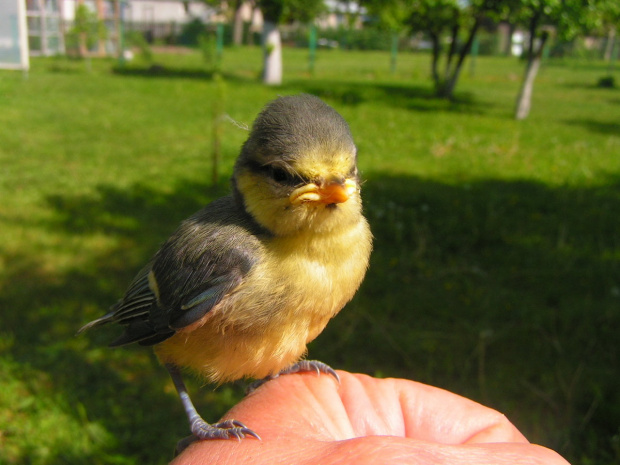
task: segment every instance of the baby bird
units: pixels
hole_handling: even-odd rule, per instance
[[[231,195],[216,200],[183,222],[136,277],[122,299],[104,316],[85,325],[79,332],[111,321],[125,326],[124,333],[109,345],[118,346],[136,342],[142,345],[153,345],[157,356],[169,371],[187,414],[193,435],[200,439],[239,438],[258,435],[240,422],[232,420],[211,425],[201,418],[192,404],[181,376],[181,369],[189,368],[217,384],[246,377],[259,379],[300,371],[312,370],[335,374],[328,366],[319,362],[300,361],[308,345],[355,294],[366,272],[372,245],[372,236],[362,211],[356,149],[348,124],[333,108],[312,95],[282,96],[268,104],[256,119],[234,167]]]

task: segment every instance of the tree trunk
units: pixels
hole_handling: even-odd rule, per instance
[[[78,34],[78,56],[81,58],[85,58],[88,53],[87,40],[86,34],[82,29]],[[78,7],[84,4],[84,0],[77,0]],[[82,28],[81,24],[79,27]]]
[[[233,44],[236,46],[241,46],[243,42],[243,25],[244,27],[243,18],[243,14],[244,2],[237,0],[235,7],[235,11],[233,27]]]
[[[97,54],[100,58],[106,55],[105,43],[105,39],[101,35],[101,28],[104,23],[105,19],[104,5],[102,0],[96,0],[97,18],[98,23],[97,26]]]
[[[440,84],[440,81],[438,69],[439,58],[441,50],[441,46],[439,36],[431,32],[430,36],[432,44],[432,77],[437,89]]]
[[[264,59],[263,82],[268,85],[280,85],[282,82],[282,53],[280,32],[276,23],[265,19],[263,27],[263,43]]]
[[[616,31],[614,27],[610,27],[608,31],[607,40],[607,42],[604,53],[604,60],[608,62],[612,61],[612,54],[614,49],[614,45],[616,37]]]
[[[454,90],[458,81],[464,60],[470,51],[480,25],[480,19],[477,17],[471,29],[467,40],[460,52],[458,60],[450,76],[447,76],[444,85],[439,90],[438,96],[447,99],[452,99]]]
[[[548,33],[544,32],[541,37],[539,48],[535,53],[529,56],[526,70],[524,78],[517,100],[515,115],[516,120],[522,120],[528,117],[531,107],[531,101],[533,90],[533,85],[541,64],[544,47],[548,37]],[[533,42],[534,38],[529,39]]]
[[[451,43],[447,54],[445,70],[444,77],[444,82],[448,82],[449,78],[452,73],[452,67],[453,59],[456,53],[458,42],[458,33],[460,28],[457,21],[451,28]]]
[[[511,56],[512,54],[512,41],[513,35],[516,29],[516,25],[511,22],[507,24],[507,33],[506,31],[507,36],[505,39],[503,50],[501,51],[504,56]]]
[[[533,87],[534,81],[539,69],[541,58],[536,56],[529,59],[523,82],[518,96],[515,114],[515,119],[520,120],[527,118],[531,108],[531,99],[533,91]]]

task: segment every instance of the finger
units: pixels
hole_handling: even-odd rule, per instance
[[[328,442],[311,439],[291,438],[284,437],[276,440],[259,442],[255,441],[200,441],[193,444],[180,456],[174,461],[172,465],[186,465],[200,463],[258,465],[278,463],[312,464],[371,465],[396,463],[418,465],[569,465],[564,459],[551,450],[530,444],[516,443],[504,443],[465,445],[447,445],[390,436],[371,436],[341,441]]]
[[[340,440],[369,435],[393,435],[428,441],[454,444],[485,442],[528,442],[521,433],[499,412],[447,391],[411,381],[395,379],[380,379],[340,371],[340,386],[328,377],[307,374],[278,378],[267,383],[229,412],[228,417],[242,418],[265,439],[267,435],[280,436],[283,429],[292,434],[301,434],[323,440]]]
[[[349,375],[344,382],[340,394],[350,420],[357,435],[390,434],[428,441],[455,444],[487,442],[527,442],[526,438],[515,428],[503,414],[468,399],[445,390],[412,381],[399,379],[377,379],[362,375]]]
[[[267,382],[254,391],[226,414],[225,418],[238,418],[256,431],[265,440],[283,437],[301,436],[321,440],[349,439],[356,436],[339,393],[340,387],[333,377],[309,372],[286,376],[281,376]],[[256,424],[261,425],[258,432]]]
[[[557,453],[529,443],[501,414],[444,390],[405,380],[378,380],[362,375],[339,372],[341,383],[339,387],[330,377],[307,374],[278,378],[263,385],[226,415],[240,419],[260,433],[263,442],[242,440],[238,443],[219,441],[201,441],[191,445],[174,463],[178,465],[203,462],[232,464],[243,458],[244,465],[284,462],[291,463],[325,463],[362,464],[367,463],[458,464],[568,464]],[[453,444],[445,444],[448,437]]]

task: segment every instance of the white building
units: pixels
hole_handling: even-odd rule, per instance
[[[206,23],[219,20],[216,10],[200,0],[23,0],[26,4],[28,23],[28,39],[31,55],[51,55],[65,52],[64,36],[73,26],[78,6],[82,4],[97,15],[98,19],[104,22],[108,30],[107,44],[99,44],[98,54],[114,51],[118,48],[119,25],[121,21],[125,26],[143,31],[149,31],[155,37],[178,32],[187,22],[196,19]]]

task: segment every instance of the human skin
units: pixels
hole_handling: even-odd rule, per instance
[[[531,444],[501,413],[445,390],[404,379],[378,379],[363,375],[339,371],[340,385],[331,376],[308,373],[281,376],[262,385],[226,414],[224,418],[241,421],[261,436],[261,441],[249,437],[239,441],[231,440],[196,441],[189,446],[173,461],[173,465],[222,464],[239,464],[250,465],[283,463],[296,464],[435,464],[466,465],[535,464],[558,465],[568,463],[556,453],[546,448]]]

